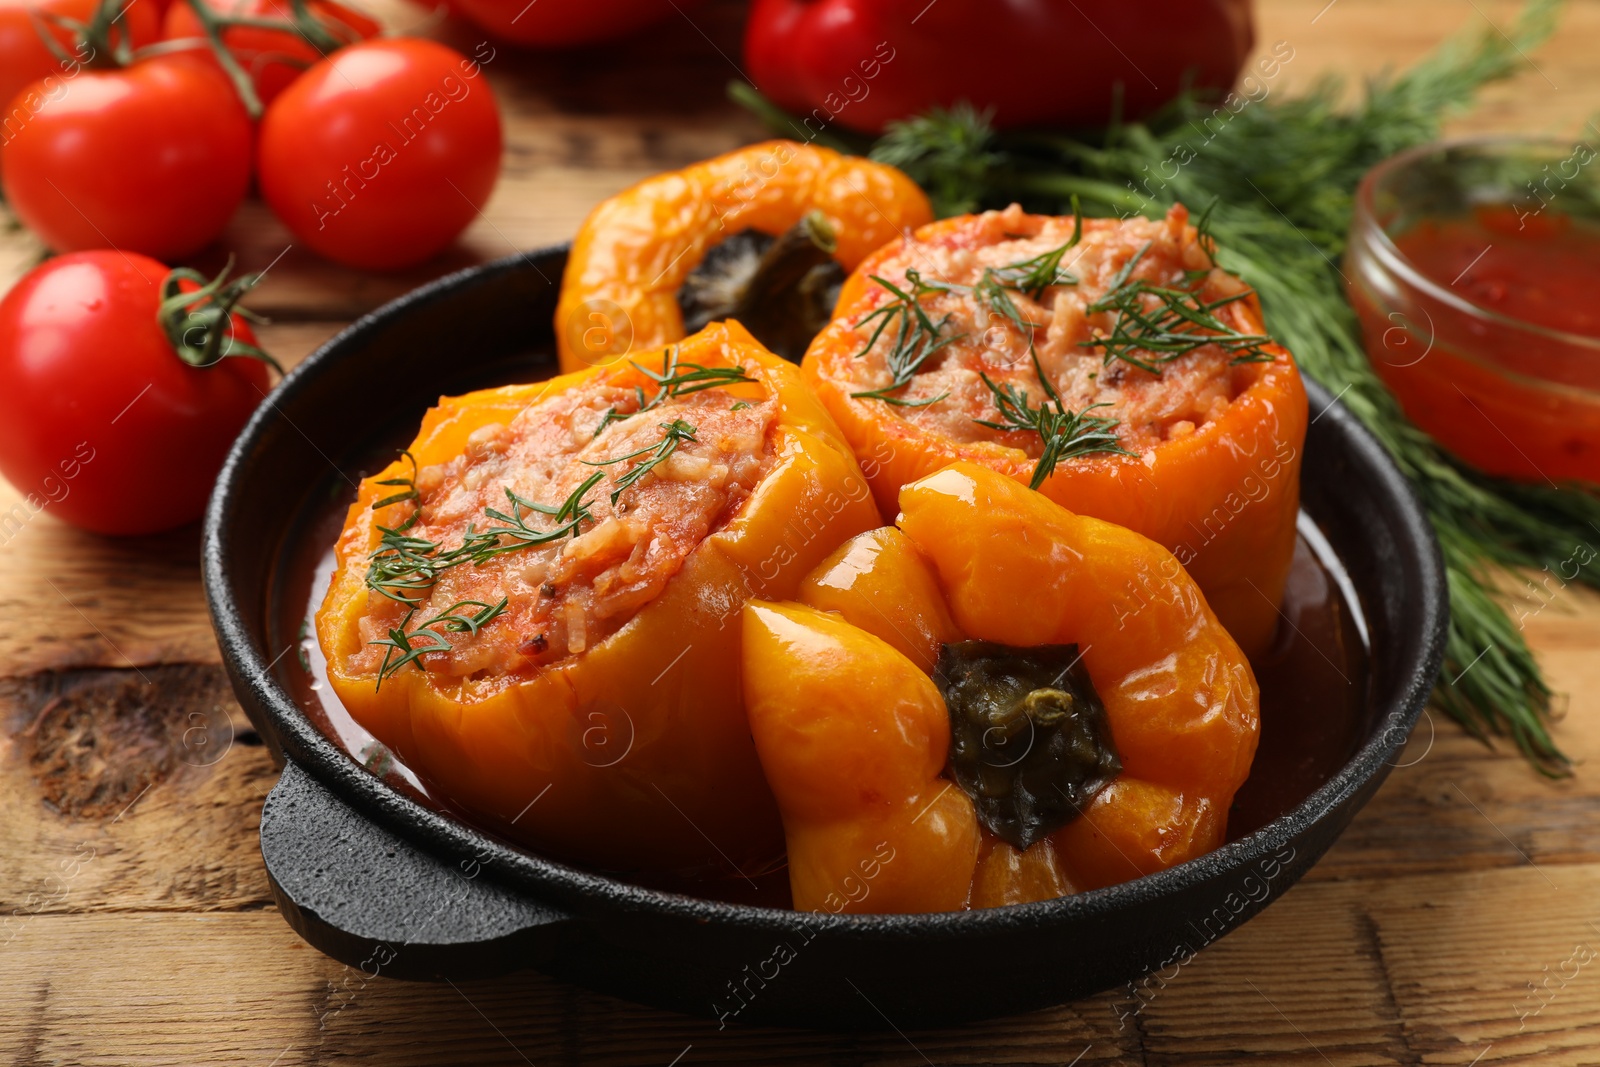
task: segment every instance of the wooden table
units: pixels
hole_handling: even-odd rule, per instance
[[[0,546],[0,1057],[15,1065],[70,1064],[684,1064],[706,1063],[1371,1064],[1600,1063],[1600,727],[1600,598],[1569,588],[1527,607],[1526,631],[1556,689],[1571,696],[1557,738],[1579,762],[1575,778],[1547,783],[1506,750],[1481,747],[1436,713],[1425,719],[1392,777],[1327,858],[1268,912],[1163,979],[1034,1015],[953,1030],[845,1037],[729,1028],[625,1004],[534,975],[455,986],[370,980],[305,946],[275,911],[257,850],[257,817],[277,773],[229,695],[200,595],[195,529],[130,541],[104,541],[57,523],[46,512]],[[465,264],[567,238],[592,203],[647,174],[731,148],[760,132],[721,95],[739,54],[740,4],[716,2],[641,42],[552,57],[499,52],[487,68],[509,123],[504,178],[482,218],[448,256],[401,277],[369,277],[334,267],[297,248],[259,202],[247,205],[223,241],[248,270],[277,262],[253,303],[275,319],[263,339],[281,358],[296,360],[353,318],[428,278]],[[1289,41],[1296,54],[1272,92],[1293,93],[1329,68],[1358,76],[1409,63],[1459,27],[1509,26],[1512,5],[1483,0],[1258,0],[1262,42]],[[1572,3],[1561,33],[1461,126],[1574,134],[1600,98],[1600,0]],[[0,235],[0,286],[8,285],[41,254],[26,233]],[[471,28],[447,24],[438,32],[469,51],[480,38]],[[419,9],[385,8],[394,25],[418,25]],[[199,750],[181,740],[197,724],[217,743]],[[0,512],[16,497],[0,483]]]

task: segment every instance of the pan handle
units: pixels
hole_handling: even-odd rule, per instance
[[[455,864],[421,849],[362,816],[290,759],[264,805],[260,829],[261,848],[273,894],[291,927],[315,948],[371,977],[426,979],[492,976],[539,965],[540,960],[559,950],[573,921],[567,914],[533,901],[490,880],[471,856]]]

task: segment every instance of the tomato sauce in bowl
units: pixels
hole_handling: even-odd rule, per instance
[[[1346,263],[1349,296],[1362,323],[1369,358],[1410,419],[1462,460],[1488,473],[1531,482],[1600,481],[1600,298],[1600,168],[1590,168],[1600,154],[1590,144],[1489,139],[1426,146],[1388,160],[1369,173],[1360,187]]]

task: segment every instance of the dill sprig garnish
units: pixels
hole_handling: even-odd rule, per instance
[[[593,520],[583,499],[604,476],[598,471],[579,485],[560,505],[543,505],[526,500],[507,487],[504,492],[511,505],[510,513],[491,508],[485,508],[485,516],[502,524],[478,530],[470,525],[461,546],[452,551],[461,555],[459,562],[469,561],[478,565],[505,553],[552,543],[569,535],[577,537],[582,522]],[[549,530],[540,530],[528,525],[524,510],[554,518],[557,525]]]
[[[380,544],[369,556],[366,586],[380,595],[407,606],[399,625],[388,630],[388,638],[369,643],[387,646],[377,680],[377,686],[401,668],[430,652],[447,651],[453,646],[442,631],[477,634],[482,627],[506,611],[508,600],[504,597],[497,606],[474,600],[460,601],[408,631],[409,625],[443,572],[464,564],[480,565],[502,554],[554,542],[569,535],[577,536],[582,523],[593,519],[583,499],[605,476],[598,471],[578,486],[560,505],[542,505],[522,498],[507,486],[504,491],[510,505],[509,513],[486,507],[485,516],[499,524],[480,529],[469,523],[460,545],[443,551],[441,543],[411,534],[421,514],[420,504],[398,528],[379,526]],[[539,514],[554,518],[556,525],[548,531],[528,526],[527,515]],[[464,607],[477,607],[478,611],[463,615]],[[389,503],[415,498],[402,495]]]
[[[918,269],[907,269],[905,278],[909,291],[875,274],[870,278],[893,295],[893,299],[853,324],[855,329],[863,329],[876,320],[876,325],[869,339],[855,358],[860,358],[870,352],[891,325],[896,329],[885,357],[886,367],[891,376],[891,384],[876,390],[851,393],[852,397],[878,399],[895,406],[923,407],[944,399],[945,394],[919,401],[910,401],[888,395],[909,385],[924,363],[937,352],[966,336],[962,334],[943,335],[951,316],[947,314],[936,322],[928,314],[921,302],[923,296],[950,291],[946,283],[925,281]]]
[[[401,477],[378,481],[377,485],[395,487],[404,487],[402,491],[391,495],[377,501],[372,505],[372,510],[378,510],[393,504],[409,500],[418,500],[419,496],[415,483],[417,472],[417,464],[414,456],[407,450],[402,450],[401,454],[411,465],[411,476]]]
[[[1059,266],[1064,255],[1082,239],[1082,218],[1075,214],[1074,234],[1060,246],[1023,261],[984,270],[978,282],[971,286],[938,280],[929,281],[916,269],[906,270],[907,290],[873,274],[871,278],[895,298],[852,324],[860,330],[877,320],[872,334],[856,358],[868,354],[891,325],[896,329],[885,361],[892,383],[877,390],[851,393],[855,398],[875,398],[898,407],[923,407],[944,399],[946,394],[918,401],[909,401],[888,395],[908,386],[929,358],[967,334],[944,335],[951,317],[949,313],[935,322],[920,301],[924,296],[949,292],[969,293],[979,305],[1003,316],[1025,333],[1032,351],[1034,330],[1043,324],[1031,322],[1019,309],[1009,293],[1020,292],[1037,301],[1051,286],[1077,284],[1076,277]]]
[[[973,419],[977,424],[1002,432],[1031,432],[1039,435],[1044,446],[1030,481],[1030,488],[1038,489],[1062,460],[1097,453],[1132,455],[1121,447],[1115,431],[1118,419],[1090,414],[1095,409],[1112,406],[1107,403],[1091,404],[1077,412],[1069,410],[1041,366],[1035,341],[1035,332],[1041,325],[1024,316],[1009,293],[1019,292],[1038,302],[1052,286],[1078,284],[1077,277],[1059,266],[1066,253],[1081,242],[1084,221],[1077,199],[1073,198],[1074,231],[1064,244],[1031,258],[1003,266],[986,268],[979,282],[969,290],[978,302],[1013,323],[1026,336],[1029,355],[1045,399],[1034,407],[1027,391],[1013,383],[997,384],[982,371],[979,376],[991,393],[1000,421]]]
[[[401,626],[390,630],[388,638],[370,642],[371,644],[388,646],[378,673],[375,689],[380,691],[382,683],[407,664],[416,661],[426,652],[449,651],[453,647],[449,641],[433,631],[421,630],[408,634],[403,628],[412,616],[408,613]],[[427,644],[414,644],[413,638],[424,637],[429,639]],[[397,650],[402,655],[397,659],[393,658]]]
[[[627,413],[620,412],[613,406],[606,411],[592,436],[598,437],[608,425],[653,410],[665,401],[708,389],[743,383],[752,383],[757,380],[746,374],[742,365],[726,367],[708,367],[700,364],[679,362],[679,349],[675,346],[666,350],[662,372],[658,374],[636,363],[631,364],[635,369],[656,383],[657,391],[648,399],[642,386],[635,386],[638,406],[635,411]]]
[[[380,594],[407,606],[399,625],[389,630],[387,638],[369,643],[386,647],[376,685],[427,653],[447,651],[453,647],[445,632],[478,634],[480,628],[506,611],[507,597],[495,605],[464,599],[408,630],[426,595],[446,570],[468,563],[480,565],[500,555],[578,535],[584,522],[594,520],[584,499],[606,477],[603,470],[588,476],[560,505],[545,505],[524,498],[508,487],[504,488],[510,511],[486,507],[484,515],[497,524],[479,528],[469,523],[460,545],[442,552],[440,543],[410,534],[421,514],[419,505],[400,527],[379,527],[380,546],[370,554],[366,585]],[[696,428],[680,418],[660,425],[664,435],[659,443],[604,461],[581,461],[592,466],[607,466],[648,456],[615,481],[611,503],[677,450],[684,441],[695,441]],[[555,525],[546,531],[530,525],[528,520],[535,513],[553,519]],[[418,498],[413,490],[386,500],[390,504]],[[413,479],[394,479],[377,484],[411,484]],[[479,611],[463,614],[465,607],[476,607]]]
[[[380,536],[379,547],[370,554],[366,585],[384,597],[408,605],[420,603],[421,597],[407,594],[425,592],[431,588],[437,577],[436,567],[440,543],[408,534],[420,516],[420,509],[413,512],[404,523],[397,527],[377,526]]]
[[[636,465],[615,481],[610,500],[614,506],[623,492],[637,483],[654,468],[675,453],[684,441],[695,441],[696,427],[679,418],[670,422],[658,424],[664,435],[658,443],[624,455],[601,461],[581,461],[592,466],[609,466],[647,455],[650,457]],[[592,478],[597,480],[604,476],[598,471]]]
[[[985,277],[992,280],[992,284],[1003,291],[1008,289],[1023,293],[1038,302],[1047,289],[1056,286],[1077,284],[1077,277],[1059,266],[1065,254],[1080,243],[1083,231],[1082,216],[1075,198],[1073,202],[1074,231],[1070,239],[1058,247],[1026,260],[995,268],[986,268]]]
[[[507,552],[553,543],[569,535],[576,537],[583,522],[593,519],[583,499],[605,476],[599,471],[579,485],[560,505],[541,505],[521,498],[507,486],[504,491],[511,507],[510,513],[491,508],[485,510],[486,517],[502,524],[481,529],[470,523],[459,546],[443,551],[441,543],[410,534],[422,512],[417,507],[399,527],[378,527],[381,542],[368,557],[367,587],[414,610],[444,571],[468,563],[479,565]],[[528,525],[524,511],[553,517],[557,523],[551,530],[541,530]]]
[[[970,292],[978,304],[1003,317],[1020,330],[1027,339],[1029,350],[1034,349],[1035,331],[1044,324],[1034,322],[1025,316],[1010,295],[1010,290],[1022,291],[1015,286],[1007,285],[1000,272],[1009,268],[986,268],[978,283],[970,287],[953,285],[949,288]]]
[[[1404,75],[1370,81],[1364,101],[1347,110],[1339,80],[1329,78],[1304,97],[1271,96],[1232,114],[1219,129],[1213,104],[1186,97],[1146,123],[1115,126],[1096,142],[1050,133],[995,134],[984,117],[969,108],[932,112],[891,128],[870,153],[901,168],[932,194],[940,215],[1022,202],[1031,210],[1054,211],[1073,194],[1107,214],[1160,216],[1172,202],[1217,203],[1211,227],[1221,241],[1221,262],[1259,293],[1271,332],[1386,445],[1428,509],[1444,553],[1453,608],[1445,669],[1434,701],[1478,737],[1508,734],[1539,771],[1562,775],[1571,766],[1548,732],[1552,695],[1520,631],[1490,587],[1496,568],[1578,567],[1574,580],[1600,588],[1600,554],[1577,565],[1571,546],[1592,543],[1600,516],[1600,498],[1584,487],[1523,486],[1484,475],[1455,461],[1405,417],[1370,365],[1337,265],[1343,255],[1357,184],[1368,169],[1393,153],[1437,138],[1443,117],[1468,105],[1484,84],[1510,76],[1554,29],[1560,0],[1528,0],[1512,28],[1453,40]],[[1171,179],[1159,178],[1177,158],[1186,160]]]
[[[409,610],[399,626],[390,630],[388,638],[370,643],[387,647],[377,680],[377,688],[381,689],[382,682],[406,665],[431,652],[449,651],[453,646],[448,638],[433,628],[440,625],[447,631],[476,635],[483,626],[506,611],[509,598],[503,598],[494,606],[482,601],[462,600],[407,632],[404,628],[417,611],[415,607]],[[469,614],[462,614],[460,609],[471,606],[480,610]],[[429,638],[429,644],[415,644],[418,637]]]
[[[429,652],[448,650],[452,645],[440,630],[473,633],[506,610],[505,599],[498,606],[465,600],[408,631],[408,626],[443,573],[462,564],[481,565],[498,556],[579,536],[583,523],[594,521],[585,498],[605,477],[603,470],[592,473],[559,504],[547,505],[524,498],[505,486],[508,509],[485,508],[486,526],[468,525],[459,545],[446,550],[441,543],[412,533],[421,516],[421,497],[416,487],[417,463],[410,451],[401,451],[412,473],[376,482],[400,490],[373,503],[374,510],[412,501],[417,503],[405,521],[395,527],[378,525],[379,545],[368,555],[367,588],[406,607],[405,615],[386,639],[371,643],[388,646],[377,683]],[[631,413],[608,410],[595,432],[596,437],[607,425],[659,407],[666,400],[717,387],[757,381],[740,366],[714,367],[679,362],[676,346],[667,350],[660,374],[634,363],[634,367],[658,386],[652,396],[636,386],[638,409]],[[626,455],[588,465],[605,466],[649,455],[615,481],[611,502],[672,455],[684,441],[695,441],[695,427],[680,419],[660,424],[665,434],[659,443]],[[550,529],[542,529],[530,522],[535,514],[554,520]],[[478,607],[478,612],[462,615],[463,607]]]
[[[997,267],[986,267],[977,283],[969,287],[953,283],[940,283],[943,289],[970,293],[979,305],[1007,319],[1026,336],[1030,353],[1035,348],[1035,331],[1045,324],[1033,322],[1022,313],[1011,296],[1011,292],[1021,293],[1038,302],[1050,287],[1061,285],[1077,285],[1077,276],[1059,266],[1066,252],[1077,246],[1082,237],[1082,216],[1075,197],[1073,201],[1074,232],[1068,240],[1060,246],[1028,259]]]
[[[1262,348],[1272,340],[1264,335],[1242,333],[1215,316],[1217,310],[1252,295],[1250,290],[1208,302],[1201,299],[1197,292],[1152,284],[1142,279],[1130,280],[1131,273],[1152,245],[1148,241],[1122,266],[1105,293],[1085,309],[1088,314],[1116,313],[1109,333],[1079,343],[1080,347],[1103,349],[1106,366],[1115,358],[1156,375],[1163,366],[1207,345],[1217,345],[1232,356],[1232,363],[1271,362],[1274,357]],[[1147,352],[1149,359],[1133,354]]]
[[[368,556],[367,588],[406,607],[405,615],[387,638],[370,643],[387,646],[377,684],[427,653],[448,650],[452,645],[440,630],[476,634],[481,627],[504,612],[508,601],[493,606],[479,601],[461,601],[411,630],[407,628],[443,572],[465,564],[481,565],[501,555],[577,536],[593,516],[585,503],[587,495],[606,477],[604,471],[595,471],[556,506],[525,499],[509,487],[504,487],[509,509],[485,508],[486,526],[468,525],[459,545],[446,551],[441,543],[412,533],[421,516],[421,498],[416,486],[417,463],[410,451],[401,451],[411,468],[410,475],[381,480],[375,484],[401,489],[373,503],[374,510],[414,500],[417,504],[400,526],[378,526],[379,544]],[[661,374],[633,365],[658,386],[652,396],[637,386],[638,409],[628,414],[609,409],[595,432],[596,437],[607,425],[659,407],[665,400],[725,385],[755,382],[740,366],[714,367],[679,362],[676,347],[666,352]],[[671,456],[684,441],[695,441],[695,427],[680,419],[660,424],[664,434],[660,442],[624,456],[586,464],[603,467],[649,455],[616,480],[610,499],[614,506],[622,493]],[[535,514],[554,520],[550,530],[529,524]],[[481,609],[471,614],[460,613],[465,606]]]
[[[1110,406],[1103,403],[1091,404],[1076,413],[1068,409],[1044,373],[1034,352],[1034,367],[1046,398],[1035,408],[1026,390],[1011,383],[997,384],[981,372],[980,377],[991,393],[1000,421],[973,420],[981,425],[1003,432],[1018,431],[1037,433],[1044,444],[1030,482],[1030,488],[1038,489],[1062,460],[1097,453],[1131,456],[1131,452],[1122,448],[1115,432],[1119,420],[1089,414],[1093,409]]]

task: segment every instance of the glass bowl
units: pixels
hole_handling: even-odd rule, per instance
[[[1600,328],[1592,336],[1528,320],[1506,308],[1575,285],[1571,257],[1541,256],[1531,241],[1557,234],[1566,246],[1591,236],[1593,255],[1577,266],[1600,277],[1600,152],[1593,143],[1507,137],[1485,137],[1435,143],[1396,155],[1372,169],[1359,186],[1344,268],[1350,299],[1361,321],[1369,358],[1410,419],[1461,459],[1485,472],[1526,481],[1600,481]],[[1472,258],[1464,236],[1482,230],[1484,250],[1455,274],[1402,249],[1422,237],[1454,234],[1459,260]],[[1593,325],[1600,326],[1600,290],[1592,289],[1580,300],[1556,301],[1575,316],[1594,309]],[[1531,269],[1517,275],[1515,285],[1543,287],[1506,293],[1506,256]],[[1499,256],[1498,280],[1485,282],[1480,266]]]

